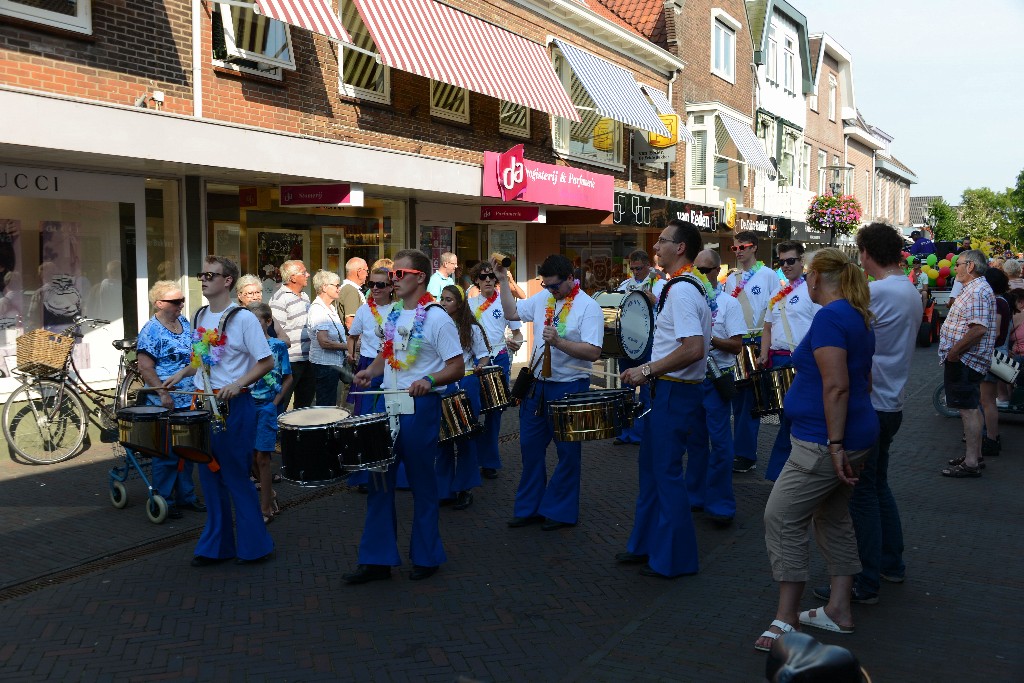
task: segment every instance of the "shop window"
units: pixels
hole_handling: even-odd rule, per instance
[[[529,138],[530,134],[530,109],[526,106],[502,100],[500,108],[500,114],[499,129],[501,133],[521,137]]]
[[[437,81],[431,80],[430,85],[431,105],[430,112],[431,116],[450,120],[462,123],[469,123],[470,119],[469,100],[469,93],[467,89]]]
[[[369,54],[346,47],[342,44],[339,52],[341,80],[340,89],[347,96],[390,104],[390,69]],[[342,23],[352,39],[355,46],[370,53],[377,53],[377,48],[358,12],[354,2],[350,0],[343,0],[341,4],[342,8]]]
[[[570,94],[581,118],[580,122],[573,122],[561,117],[552,117],[553,132],[552,137],[554,149],[563,155],[589,163],[613,167],[622,166],[622,151],[623,127],[621,123],[612,119],[603,117],[596,110],[596,105],[562,55],[556,51],[553,63],[563,85]]]
[[[177,181],[169,180],[147,180],[146,185],[146,245],[148,284],[150,287],[159,280],[172,280],[180,283],[184,289],[187,285],[188,275],[182,267],[181,260],[182,251],[178,185]]]
[[[289,28],[285,23],[257,14],[253,9],[219,3],[214,9],[213,36],[213,55],[215,59],[249,70],[274,73],[280,69],[295,70],[295,65]]]
[[[91,0],[0,0],[0,14],[22,19],[33,22],[80,33],[92,34],[91,15]]]

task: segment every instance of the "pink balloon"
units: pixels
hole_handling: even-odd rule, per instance
[[[946,283],[946,279],[945,277],[941,277],[936,280],[936,285],[939,287],[945,287]]]
[[[951,252],[946,255],[946,260],[952,260],[954,256],[954,254],[955,253]]]
[[[940,277],[943,278],[947,278],[950,274],[950,268],[947,266],[943,266],[939,271]]]

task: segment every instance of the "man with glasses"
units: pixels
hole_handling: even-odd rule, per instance
[[[368,278],[369,270],[365,260],[358,257],[353,257],[346,262],[346,276],[341,286],[336,304],[346,330],[350,327],[357,311],[365,302],[365,297],[363,293],[363,288]]]
[[[440,256],[439,263],[439,267],[431,276],[426,290],[436,299],[440,298],[441,292],[445,286],[454,285],[455,284],[454,274],[458,267],[458,261],[457,257],[454,253],[446,252]]]
[[[508,271],[497,258],[492,258],[491,267],[498,276],[501,304],[506,320],[533,323],[533,354],[536,383],[520,408],[520,442],[523,467],[514,507],[514,515],[507,525],[514,528],[540,523],[545,532],[574,526],[578,523],[581,465],[581,443],[556,441],[558,461],[549,481],[546,468],[546,448],[555,436],[547,414],[547,403],[590,389],[590,373],[586,368],[600,357],[603,342],[604,318],[600,306],[582,290],[579,281],[573,278],[573,263],[563,255],[549,255],[538,270],[544,291],[517,302],[508,285]],[[546,347],[551,351],[551,377],[544,377],[542,358]]]
[[[759,364],[766,369],[792,366],[791,355],[806,334],[816,313],[822,307],[812,301],[805,282],[803,262],[804,244],[794,241],[784,241],[775,246],[778,259],[787,283],[770,301],[762,334]],[[789,457],[792,447],[790,436],[791,424],[783,412],[780,416],[780,425],[765,473],[765,480],[775,481]]]
[[[761,333],[769,302],[781,285],[773,269],[764,267],[762,262],[757,260],[758,236],[749,230],[735,234],[732,250],[736,256],[738,270],[730,273],[723,292],[737,299],[740,304],[748,330],[744,343],[756,343]],[[750,412],[754,405],[754,394],[752,386],[739,387],[733,402],[734,420],[734,442],[735,454],[733,472],[748,472],[756,468],[759,421],[753,418]]]
[[[274,327],[282,341],[287,340],[289,347],[289,359],[292,369],[293,383],[289,393],[282,400],[279,406],[281,412],[286,411],[290,399],[294,394],[294,408],[303,408],[312,406],[314,400],[316,385],[315,370],[309,361],[310,336],[307,327],[308,311],[311,303],[306,290],[310,275],[302,261],[290,260],[283,263],[280,269],[282,284],[274,293],[270,301],[274,319]]]

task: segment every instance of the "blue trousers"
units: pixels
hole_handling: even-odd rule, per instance
[[[337,406],[338,384],[340,376],[340,371],[338,367],[331,365],[312,364],[315,370],[315,405],[320,406]]]
[[[864,466],[850,500],[849,507],[856,534],[863,571],[854,578],[858,588],[867,593],[878,593],[880,586],[880,574],[903,577],[905,573],[905,565],[902,558],[904,547],[902,527],[898,508],[887,479],[891,444],[902,423],[902,412],[886,412],[876,411],[880,426],[879,438],[865,459]]]
[[[178,471],[179,460],[175,457],[159,458],[151,459],[152,467],[152,484],[154,488],[167,502],[170,508],[191,503],[197,502],[197,497],[195,492],[194,477],[195,462],[187,461],[182,461],[183,465],[182,471]]]
[[[730,422],[730,404],[722,398],[710,380],[705,380],[701,386],[702,396],[701,406],[691,425],[691,432],[687,446],[688,455],[685,473],[686,490],[691,506],[702,507],[711,515],[731,518],[735,516],[736,506],[732,483],[733,437]]]
[[[375,413],[385,412],[384,399],[382,395],[362,396],[357,387],[349,390],[349,397],[353,400],[355,416],[365,415]],[[367,485],[369,481],[369,474],[366,470],[352,473],[348,476],[347,483],[352,486],[361,485]],[[357,372],[369,367],[374,359],[364,356],[360,356]],[[372,379],[369,390],[379,390],[383,382],[383,374]]]
[[[206,523],[195,549],[195,555],[220,559],[235,557],[251,560],[265,556],[273,550],[274,545],[263,520],[258,494],[250,478],[256,431],[256,406],[251,394],[243,393],[230,400],[226,429],[214,432],[211,441],[213,455],[221,467],[216,473],[205,465],[199,467],[199,475],[208,509]]]
[[[547,476],[546,451],[554,436],[553,426],[548,418],[546,404],[564,397],[566,394],[583,392],[589,390],[589,379],[581,379],[565,382],[537,381],[531,395],[520,404],[520,439],[523,468],[514,506],[514,517],[525,517],[541,515],[550,520],[572,524],[578,523],[581,468],[581,443],[556,441],[557,463],[549,481]]]
[[[734,455],[757,461],[757,446],[760,421],[752,417],[750,412],[754,405],[754,391],[752,386],[748,385],[738,388],[736,396],[732,400],[732,404],[734,420]]]
[[[658,379],[652,391],[652,412],[647,424],[639,455],[639,485],[634,524],[627,548],[630,553],[649,556],[649,566],[660,574],[671,577],[698,572],[699,567],[696,535],[683,470],[683,458],[688,449],[691,428],[698,422],[703,397],[701,385]]]
[[[502,468],[499,450],[499,440],[503,410],[491,410],[484,416],[484,428],[478,443],[478,454],[480,467],[498,470]],[[510,382],[511,359],[507,351],[503,351],[493,358],[493,364],[500,366],[504,373],[506,382]]]
[[[481,432],[467,438],[459,439],[454,444],[450,442],[440,446],[440,455],[435,462],[435,469],[438,479],[438,494],[440,499],[453,498],[459,491],[466,491],[481,485],[481,479],[478,455],[478,444],[481,438]],[[456,384],[449,385],[445,395],[455,394],[460,388],[465,391],[470,404],[470,408],[474,419],[480,415],[480,380],[474,375],[469,375]]]
[[[647,420],[647,416],[633,420],[629,428],[623,430],[620,440],[627,443],[641,443],[644,433],[644,427]],[[651,407],[650,383],[639,386],[639,402],[644,409],[640,412],[645,412]],[[627,358],[618,360],[618,369],[621,374],[624,370],[642,365],[650,361],[650,355],[646,357],[635,361]],[[634,386],[624,382],[622,388],[634,390]]]
[[[446,561],[439,532],[439,502],[434,462],[440,453],[437,443],[441,414],[441,396],[435,392],[415,399],[415,412],[410,415],[401,415],[399,419],[400,429],[395,447],[396,461],[385,471],[383,484],[377,476],[369,477],[366,518],[358,555],[360,564],[399,566],[401,562],[397,544],[397,518],[395,506],[395,487],[399,463],[404,463],[414,498],[414,510],[409,557],[414,565],[431,567],[438,566]]]
[[[791,431],[792,424],[783,411],[780,415],[780,425],[765,472],[765,480],[776,481],[792,450]],[[770,368],[792,366],[792,357],[777,355],[771,357]]]

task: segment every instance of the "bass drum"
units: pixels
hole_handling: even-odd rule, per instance
[[[604,335],[601,358],[628,358],[635,361],[645,358],[650,352],[653,340],[654,328],[653,307],[645,295],[639,291],[623,292],[597,293],[594,299],[602,309],[604,317]]]

